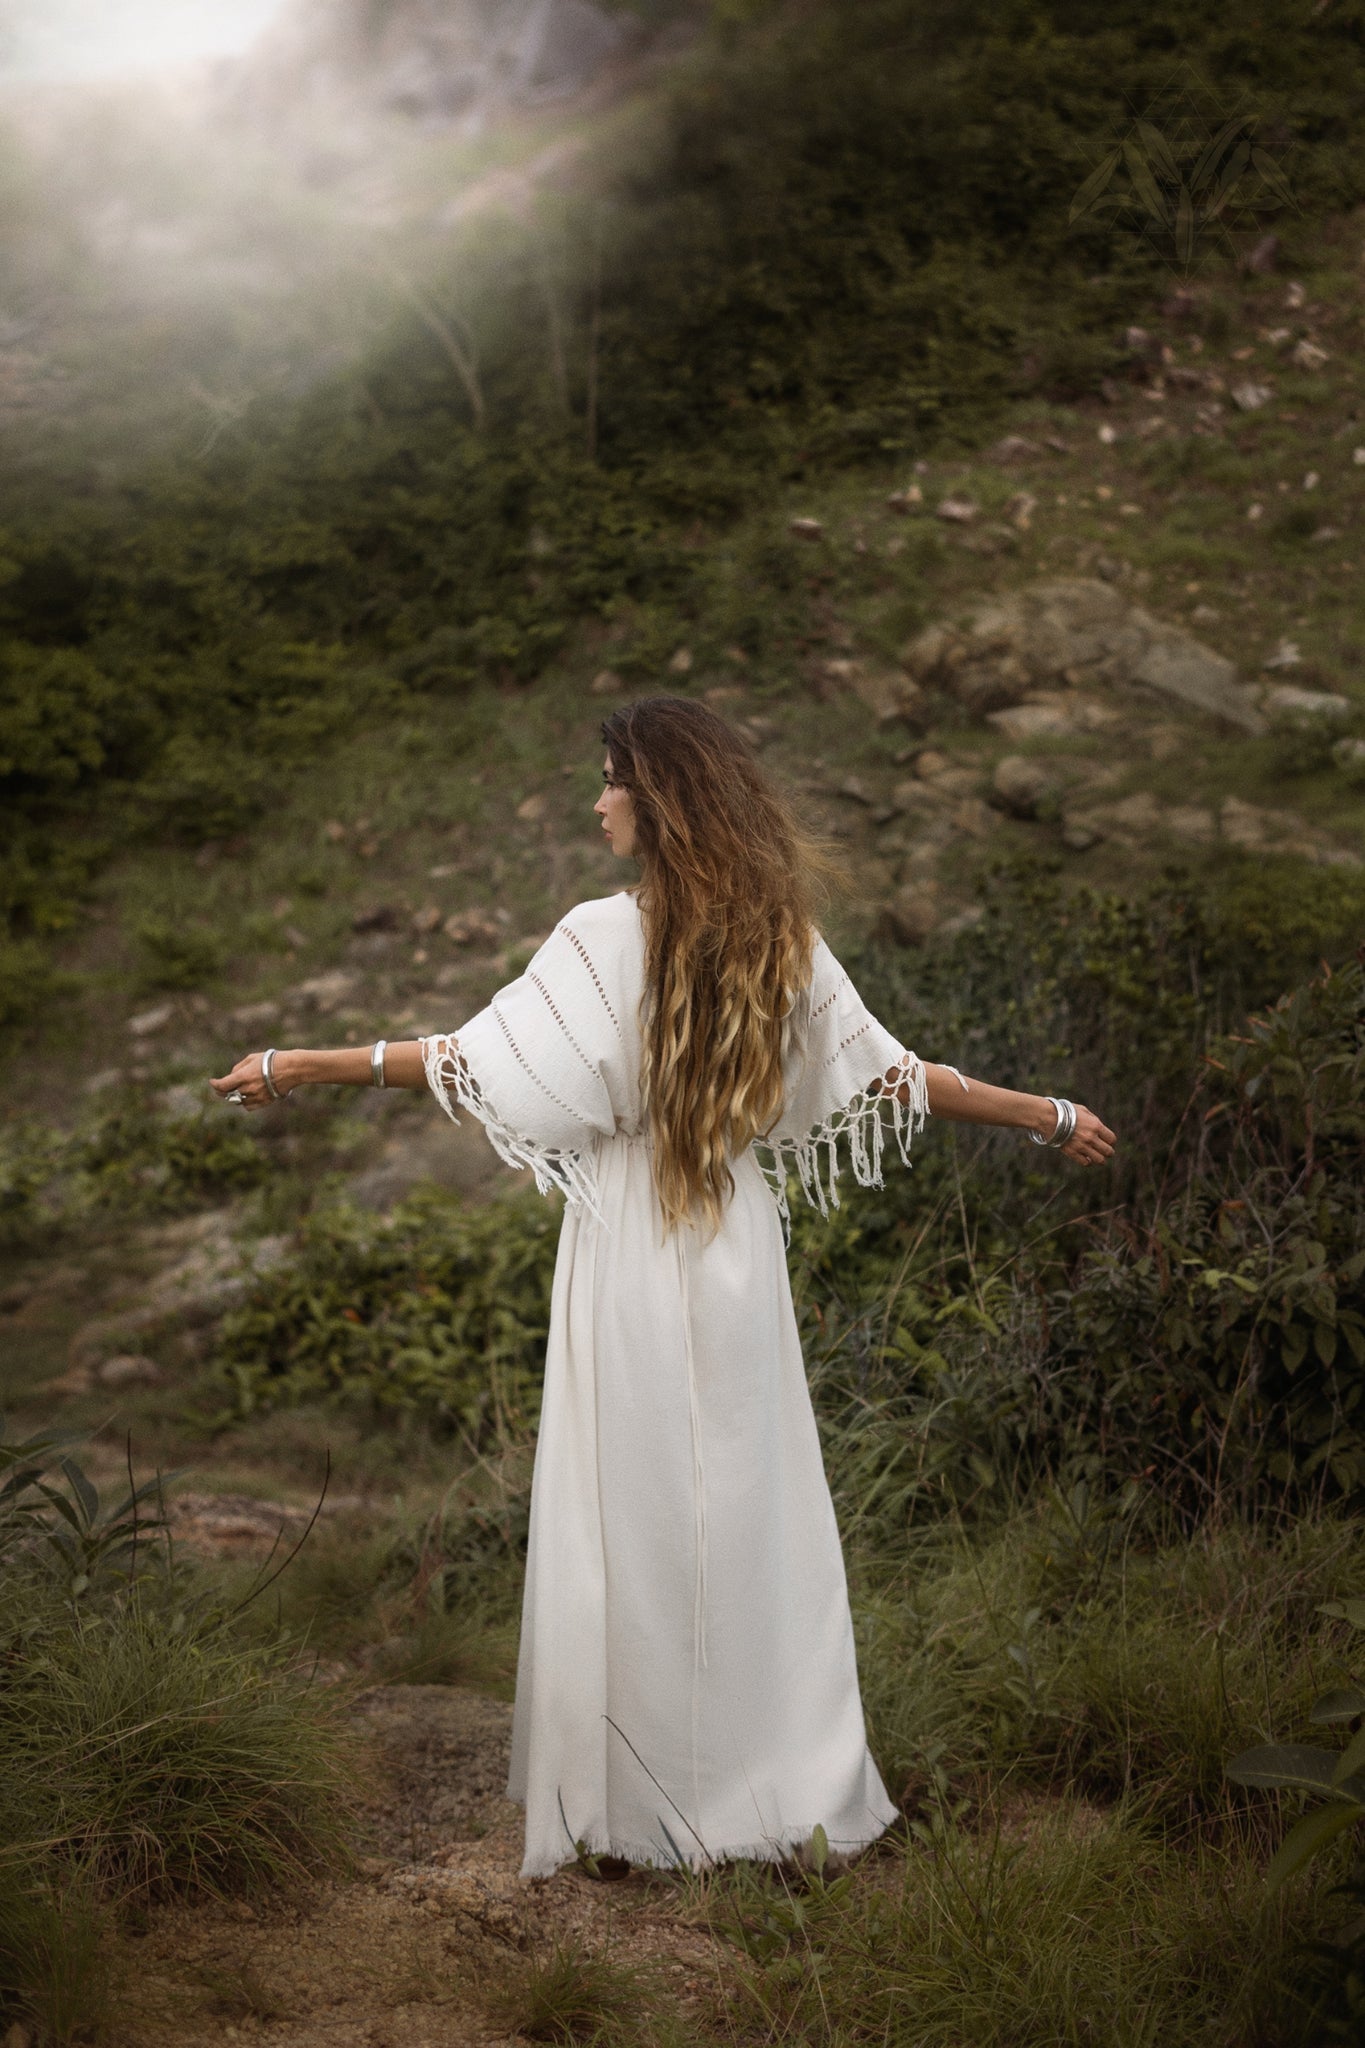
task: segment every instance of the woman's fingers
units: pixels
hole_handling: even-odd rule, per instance
[[[227,1076],[210,1080],[210,1086],[221,1099],[233,1098],[235,1107],[261,1108],[271,1099],[266,1091],[263,1078],[263,1056],[257,1053],[245,1056],[237,1062]]]

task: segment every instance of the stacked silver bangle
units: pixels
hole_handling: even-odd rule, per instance
[[[387,1040],[381,1039],[373,1045],[371,1056],[372,1085],[381,1089],[386,1087],[384,1068],[384,1060],[387,1044]]]
[[[1075,1133],[1077,1121],[1077,1111],[1073,1102],[1061,1098],[1048,1098],[1056,1112],[1057,1122],[1052,1137],[1045,1138],[1036,1132],[1029,1132],[1033,1143],[1063,1148]]]
[[[277,1086],[274,1078],[273,1065],[276,1055],[276,1048],[271,1047],[264,1054],[262,1060],[262,1076],[269,1098],[276,1100],[285,1099],[290,1091],[281,1091]]]

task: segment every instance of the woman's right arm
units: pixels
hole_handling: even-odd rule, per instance
[[[317,1050],[299,1049],[277,1051],[273,1064],[273,1077],[281,1097],[299,1086],[317,1084],[372,1086],[371,1046]],[[244,1108],[262,1108],[272,1100],[264,1083],[261,1054],[253,1053],[238,1061],[227,1075],[210,1081],[210,1085],[222,1099],[239,1090]],[[387,1042],[384,1058],[385,1086],[418,1089],[427,1086],[422,1054],[423,1040]]]

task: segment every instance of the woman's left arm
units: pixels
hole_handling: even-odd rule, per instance
[[[929,1114],[945,1119],[1023,1130],[1049,1141],[1057,1128],[1057,1112],[1050,1098],[998,1087],[957,1073],[955,1069],[925,1062]],[[1108,1159],[1117,1143],[1115,1134],[1091,1110],[1077,1103],[1075,1132],[1060,1149],[1066,1156],[1081,1164],[1098,1164]],[[903,1082],[896,1093],[902,1102],[909,1102],[909,1086]],[[892,1068],[885,1077],[888,1085],[900,1080],[899,1070]]]

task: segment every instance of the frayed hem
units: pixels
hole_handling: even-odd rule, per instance
[[[629,1842],[595,1830],[580,1838],[580,1846],[589,1856],[614,1858],[638,1867],[669,1870],[687,1869],[697,1875],[725,1864],[743,1861],[778,1863],[788,1860],[797,1851],[809,1845],[820,1822],[815,1822],[745,1843],[730,1844],[709,1852],[693,1846],[690,1853],[665,1844]],[[838,1837],[826,1830],[829,1854],[848,1858],[877,1843],[901,1815],[894,1809],[890,1817],[878,1823],[871,1831]],[[555,1860],[527,1858],[519,1874],[524,1879],[546,1879],[576,1864],[574,1853]]]
[[[789,1172],[795,1168],[805,1200],[826,1218],[839,1206],[840,1140],[844,1141],[855,1180],[863,1187],[881,1188],[885,1129],[884,1111],[891,1110],[891,1125],[902,1163],[910,1167],[910,1144],[929,1115],[926,1068],[917,1055],[906,1050],[888,1072],[796,1143],[761,1140],[756,1142],[771,1155],[771,1164],[758,1160],[777,1205],[786,1241],[790,1242],[791,1220],[787,1185]],[[908,1098],[902,1103],[898,1092],[904,1085]]]

